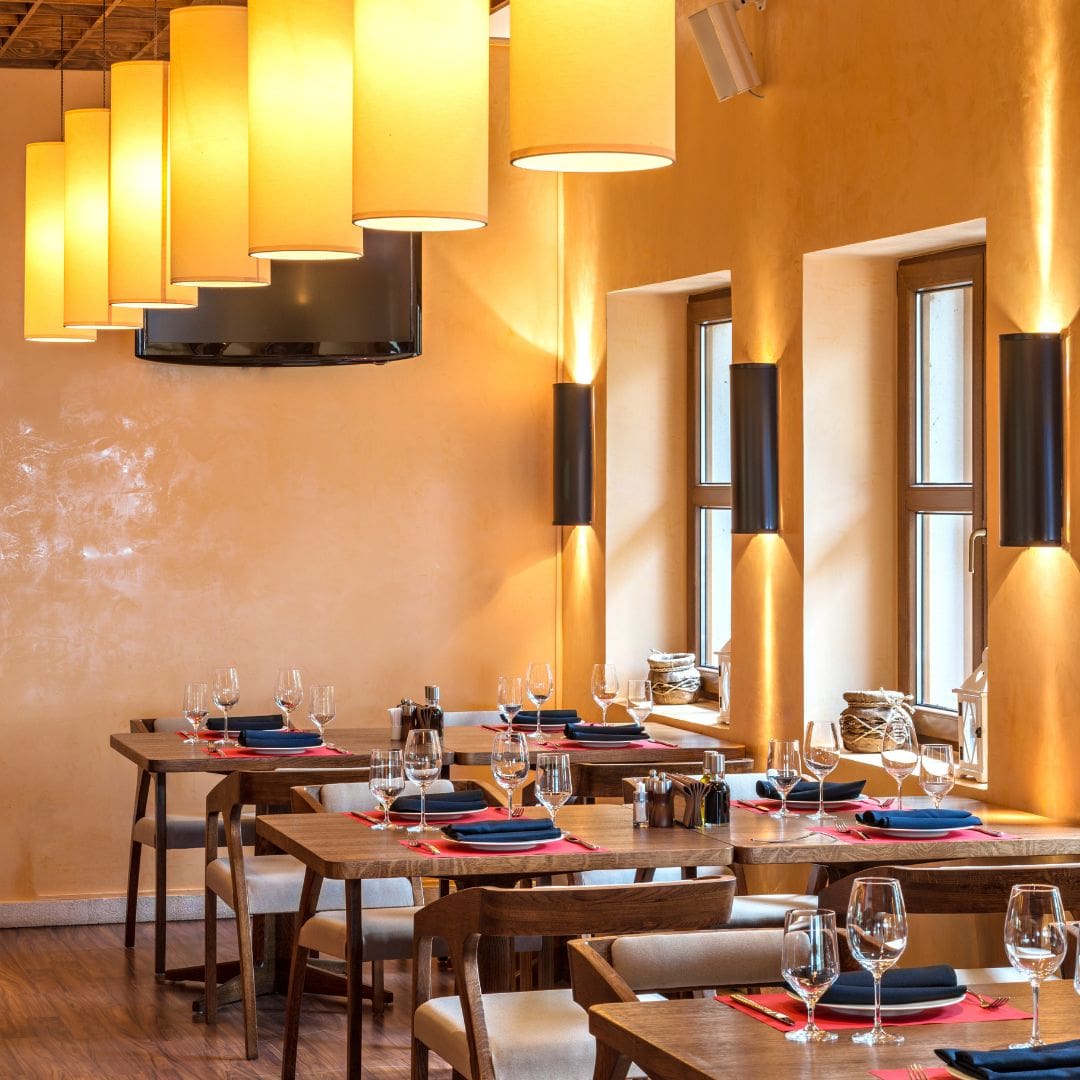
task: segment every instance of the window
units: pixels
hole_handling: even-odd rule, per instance
[[[726,291],[691,297],[688,303],[689,409],[688,426],[689,439],[688,490],[689,641],[701,667],[716,668],[716,654],[729,640],[731,633],[731,522],[730,367],[732,356],[731,294]]]
[[[933,730],[933,719],[956,710],[955,688],[978,663],[985,643],[986,614],[985,537],[984,451],[984,248],[978,247],[905,260],[898,264],[898,357],[900,678],[905,691],[914,695],[921,728]]]

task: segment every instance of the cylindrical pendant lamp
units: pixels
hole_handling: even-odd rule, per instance
[[[778,370],[774,363],[735,363],[730,365],[731,411],[732,513],[732,532],[736,534],[753,534],[779,531]]]
[[[592,386],[572,383],[554,384],[553,525],[589,525],[593,519],[593,399]]]
[[[169,115],[171,193],[172,281],[177,284],[219,287],[261,286],[270,284],[270,262],[248,256],[248,223],[249,219],[247,9],[238,5],[215,5],[177,7],[170,14],[170,70]],[[208,182],[212,177],[212,194],[208,196]]]
[[[123,307],[171,308],[196,306],[199,297],[195,288],[171,285],[169,278],[169,221],[168,122],[169,64],[163,60],[125,61],[111,66],[111,81],[109,245],[109,291],[111,304]]]
[[[321,260],[356,258],[363,254],[363,232],[352,224],[353,0],[251,0],[248,6],[249,131],[250,201],[249,252],[272,259]]]
[[[110,112],[104,108],[69,110],[65,115],[65,207],[64,282],[64,321],[66,326],[81,329],[132,329],[142,325],[142,312],[137,308],[111,308],[109,298],[109,173]]]
[[[1064,435],[1062,339],[1057,333],[1013,333],[1000,336],[1000,423],[1001,545],[1010,547],[1053,546],[1062,543]]]
[[[64,320],[64,142],[31,142],[26,148],[24,279],[24,335],[27,341],[46,342],[85,342],[97,339],[95,331],[65,328]]]
[[[376,229],[409,231],[445,231],[478,228],[486,224],[488,188],[489,0],[357,0],[355,10],[355,90],[353,120],[353,221]]]
[[[675,157],[675,4],[667,0],[513,0],[510,57],[510,127],[512,164],[527,169],[568,172],[620,172],[652,169],[672,164]]]

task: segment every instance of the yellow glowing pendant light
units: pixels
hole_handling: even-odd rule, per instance
[[[110,114],[107,108],[69,110],[65,115],[65,233],[64,256],[64,321],[66,326],[83,329],[129,329],[142,326],[142,312],[137,308],[111,308],[109,300],[109,142]]]
[[[24,335],[27,341],[46,342],[83,342],[96,340],[96,332],[65,328],[63,308],[64,286],[64,142],[31,142],[26,149],[24,299]]]
[[[172,282],[179,284],[220,287],[264,286],[270,283],[270,262],[248,256],[248,133],[247,8],[233,5],[200,5],[174,9],[170,14],[170,61],[169,114],[172,242]]]
[[[353,226],[351,211],[353,58],[353,0],[250,0],[248,7],[249,136],[250,196],[249,253],[273,259],[320,260],[356,258],[363,254],[362,231]]]
[[[123,307],[171,308],[196,306],[198,299],[197,289],[172,285],[169,280],[169,227],[168,114],[169,64],[163,60],[121,62],[112,66],[111,122],[110,126],[109,291],[111,304]]]
[[[510,128],[512,164],[525,169],[571,172],[622,172],[652,169],[672,164],[675,157],[675,5],[674,0],[513,0],[510,57]]]
[[[353,192],[353,221],[379,230],[438,231],[479,228],[487,223],[488,169],[489,26],[490,4],[483,0],[356,0]]]

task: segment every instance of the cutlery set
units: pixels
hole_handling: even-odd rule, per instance
[[[730,994],[731,1000],[740,1004],[787,1026],[795,1026],[796,1021],[785,1014],[771,1009],[740,993]]]

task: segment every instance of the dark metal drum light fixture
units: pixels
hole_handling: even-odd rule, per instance
[[[593,520],[593,393],[591,385],[564,382],[554,384],[553,497],[553,525],[591,525]]]
[[[778,458],[778,368],[773,363],[733,363],[730,367],[732,463],[732,532],[736,534],[774,533],[780,530]]]

